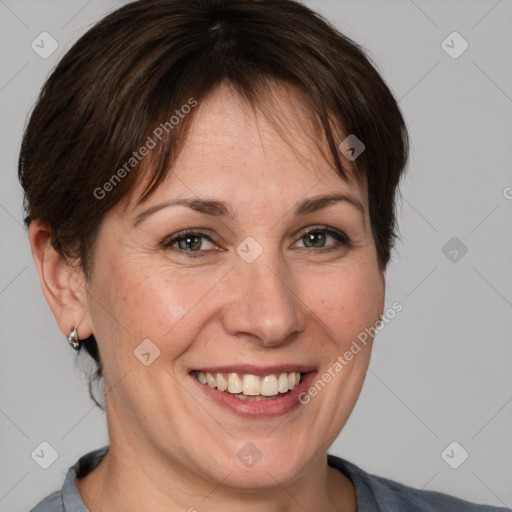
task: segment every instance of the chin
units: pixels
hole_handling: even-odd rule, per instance
[[[234,443],[235,457],[230,452],[222,465],[225,469],[220,475],[216,473],[216,478],[225,478],[221,484],[244,491],[255,491],[267,488],[274,488],[278,485],[287,485],[294,481],[307,465],[309,457],[299,452],[289,437],[285,439],[259,439],[254,441],[238,442]]]

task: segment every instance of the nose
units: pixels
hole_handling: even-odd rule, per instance
[[[255,341],[264,347],[276,347],[292,339],[294,334],[302,331],[305,327],[305,306],[295,290],[292,273],[285,262],[279,261],[278,255],[269,255],[269,251],[265,251],[256,261],[249,263],[239,258],[236,262],[230,276],[229,289],[226,296],[227,302],[223,309],[223,322],[225,330],[231,335]]]

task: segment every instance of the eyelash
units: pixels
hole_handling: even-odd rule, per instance
[[[313,233],[324,233],[333,237],[337,242],[326,248],[320,248],[318,249],[305,247],[301,249],[308,249],[308,252],[326,253],[344,247],[351,247],[351,241],[345,233],[325,226],[313,226],[302,230],[298,238],[299,241],[306,236]],[[206,239],[215,245],[215,242],[207,234],[200,231],[190,229],[182,231],[163,240],[160,246],[164,249],[169,249],[178,251],[187,257],[192,258],[203,257],[205,250],[193,251],[188,251],[171,246],[180,240],[189,236],[198,236]]]

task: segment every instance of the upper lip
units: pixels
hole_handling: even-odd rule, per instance
[[[198,371],[207,372],[212,374],[219,373],[226,373],[249,374],[259,376],[294,372],[307,373],[316,370],[314,366],[299,364],[286,364],[267,366],[260,366],[245,364],[238,364],[236,365],[210,366],[203,366],[191,369],[191,371]]]

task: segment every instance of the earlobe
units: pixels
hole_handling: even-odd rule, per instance
[[[85,283],[85,279],[81,270],[78,265],[74,265],[60,254],[53,245],[51,233],[48,227],[38,220],[33,220],[30,225],[28,231],[33,258],[38,272],[43,293],[49,306],[52,311],[62,333],[67,337],[73,327],[78,326],[78,335],[80,339],[88,338],[92,333],[88,316]]]

